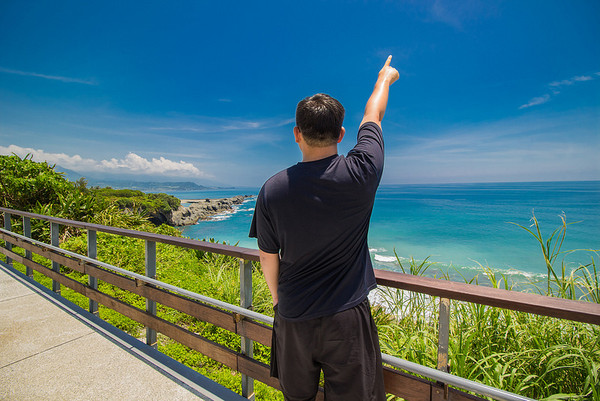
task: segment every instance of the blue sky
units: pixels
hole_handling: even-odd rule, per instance
[[[339,99],[346,107],[346,135],[339,152],[346,153],[350,148],[377,73],[389,53],[401,76],[393,86],[383,126],[386,143],[385,183],[491,182],[504,181],[599,180],[600,172],[600,1],[357,1],[247,2],[219,1],[136,2],[128,1],[4,1],[0,2],[0,154],[33,154],[35,160],[46,160],[85,175],[160,180],[187,180],[224,185],[258,186],[271,175],[301,159],[292,135],[296,102],[316,92],[326,92]]]

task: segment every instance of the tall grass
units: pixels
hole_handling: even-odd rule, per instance
[[[512,222],[532,235],[540,246],[547,270],[546,287],[545,291],[536,286],[539,292],[546,295],[559,297],[567,299],[583,299],[591,302],[600,303],[598,291],[599,278],[594,258],[599,250],[584,250],[590,253],[590,263],[581,266],[569,272],[563,256],[576,251],[575,250],[561,251],[566,235],[568,225],[577,223],[568,223],[564,213],[560,216],[561,224],[545,240],[542,234],[541,226],[534,213],[531,218],[532,223],[529,228]],[[560,269],[557,265],[561,254]]]
[[[450,373],[535,399],[552,400],[600,400],[600,326],[541,316],[465,302],[452,301],[449,346]],[[436,368],[438,329],[438,298],[384,287],[380,293],[380,307],[375,309],[374,314],[377,321],[383,352]],[[537,219],[533,215],[531,228],[521,227],[533,235],[540,244],[548,273],[543,289],[535,281],[531,288],[545,295],[599,303],[600,279],[596,266],[597,251],[589,250],[591,262],[568,271],[561,256],[570,253],[560,251],[568,228],[564,214],[561,218],[562,224],[545,239]],[[487,266],[482,266],[481,276],[493,287],[511,290],[513,286],[504,275],[499,275]],[[423,274],[432,263],[411,261],[406,268],[397,258],[402,271],[413,274]],[[479,282],[478,276],[465,282]]]

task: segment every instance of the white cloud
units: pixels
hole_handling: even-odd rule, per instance
[[[60,76],[56,76],[24,71],[8,69],[0,67],[0,72],[17,75],[34,77],[52,80],[55,80],[67,83],[76,83],[88,85],[99,85],[95,80],[90,80],[75,78]]]
[[[163,157],[147,159],[131,152],[121,159],[114,158],[99,161],[88,158],[84,158],[79,155],[69,155],[62,153],[50,153],[40,149],[26,148],[15,145],[9,145],[8,147],[0,146],[0,154],[4,154],[9,155],[13,153],[23,157],[28,154],[32,155],[33,160],[38,162],[45,161],[51,164],[56,164],[62,167],[80,172],[93,172],[132,173],[136,174],[170,176],[181,176],[203,178],[211,177],[210,175],[203,172],[196,167],[191,163],[182,161],[176,162]]]
[[[574,81],[570,80],[563,80],[561,81],[555,81],[550,83],[549,86],[554,87],[558,87],[572,85]]]
[[[191,163],[182,161],[176,162],[162,157],[149,160],[131,152],[122,159],[113,158],[109,160],[103,160],[98,164],[105,169],[115,171],[124,170],[130,172],[138,172],[146,174],[161,174],[165,175],[184,174],[200,177],[205,175]]]
[[[459,2],[448,0],[428,0],[420,3],[424,4],[431,20],[446,24],[458,30],[463,30],[465,23],[474,20],[479,20],[495,13],[496,7],[495,2],[478,0],[464,0]]]
[[[591,76],[584,75],[580,76],[575,76],[569,79],[564,80],[560,81],[555,81],[550,83],[549,86],[554,87],[568,86],[572,85],[576,82],[580,82],[589,81],[595,79]]]
[[[160,120],[154,125],[147,128],[151,131],[202,133],[211,133],[235,131],[244,131],[243,136],[247,135],[247,131],[252,131],[276,128],[295,123],[295,118],[280,118],[278,119],[272,118],[260,120],[248,120],[232,118],[228,119],[209,117],[194,116],[181,118],[174,125],[171,121],[166,124]]]
[[[597,109],[591,112],[579,111],[542,117],[525,114],[517,118],[495,121],[466,124],[436,132],[406,136],[394,143],[388,140],[384,183],[433,182],[545,181],[550,180],[596,180],[600,178],[600,165],[597,161],[597,151],[600,141],[597,137]],[[388,132],[387,138],[395,137],[394,133]]]
[[[462,24],[459,16],[456,10],[451,10],[446,3],[440,0],[435,0],[431,6],[430,11],[433,18],[438,21],[445,23],[454,27],[458,29],[462,29]]]
[[[575,81],[589,81],[593,79],[593,77],[589,76],[576,76],[572,78]]]
[[[529,102],[520,106],[519,109],[522,109],[543,104],[549,101],[553,95],[554,97],[562,92],[558,89],[565,87],[571,86],[577,82],[581,82],[590,81],[594,80],[594,77],[589,75],[580,75],[578,76],[574,76],[569,79],[558,81],[554,81],[548,84],[549,87],[552,94],[546,94],[542,96],[532,98]],[[600,76],[600,71],[594,74]]]
[[[538,97],[533,98],[527,103],[520,106],[519,109],[527,108],[530,107],[542,104],[547,102],[551,99],[549,94],[545,94],[544,96]]]

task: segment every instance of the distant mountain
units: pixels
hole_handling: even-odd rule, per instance
[[[55,171],[59,172],[64,173],[64,177],[68,180],[73,182],[78,180],[80,178],[85,176],[73,170],[72,170],[64,168],[60,166],[56,165],[54,169]]]
[[[139,190],[145,192],[161,192],[184,191],[196,191],[209,189],[213,188],[200,185],[193,182],[154,182],[146,181],[116,180],[99,180],[91,179],[88,183],[88,187],[94,186],[105,187],[110,187],[114,189],[126,189]]]
[[[90,175],[85,175],[77,172],[57,165],[55,171],[64,173],[66,179],[73,182],[83,177],[87,180],[87,186],[110,187],[114,189],[128,189],[139,190],[145,192],[167,192],[190,191],[195,191],[218,188],[213,186],[205,186],[189,181],[176,181],[172,182],[150,181],[139,181],[128,177],[124,179],[114,176],[110,176],[106,174],[102,177]]]

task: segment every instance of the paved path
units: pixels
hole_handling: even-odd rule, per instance
[[[189,400],[240,401],[245,399],[117,329],[68,301],[63,300],[50,291],[0,262],[0,400]]]

